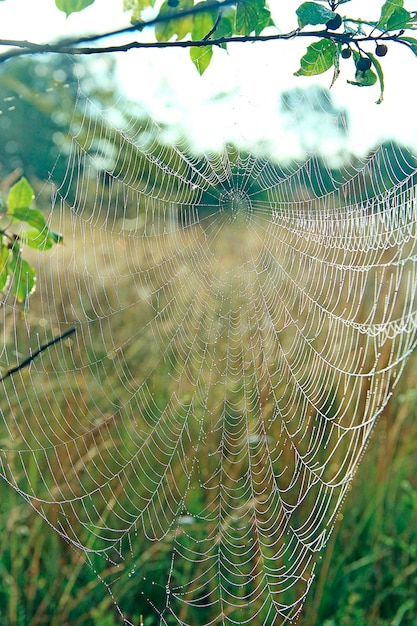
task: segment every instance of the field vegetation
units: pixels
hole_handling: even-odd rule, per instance
[[[151,324],[152,308],[150,293],[141,292],[142,306],[130,307],[132,293],[142,289],[133,270],[135,265],[143,267],[151,250],[134,251],[131,238],[118,237],[118,254],[101,233],[91,240],[88,227],[76,232],[70,222],[60,224],[66,245],[58,251],[33,256],[39,283],[39,294],[34,294],[25,320],[18,320],[18,313],[11,307],[5,317],[6,344],[27,353],[27,325],[43,327],[47,307],[56,314],[56,321],[73,318],[76,311],[98,315],[105,316],[118,306],[112,330],[120,345],[129,344],[128,362],[136,364],[133,370],[126,369],[126,360],[111,352],[112,336],[93,335],[86,354],[70,341],[43,355],[41,365],[33,372],[23,370],[4,383],[6,394],[1,401],[3,425],[0,434],[3,448],[15,446],[17,454],[1,453],[4,472],[17,487],[39,494],[56,493],[60,484],[61,494],[82,490],[74,460],[78,463],[78,471],[97,454],[104,454],[119,441],[118,419],[131,430],[131,436],[140,426],[141,417],[123,411],[123,393],[127,398],[146,372],[155,369],[148,386],[152,389],[153,413],[167,404],[171,391],[167,383],[167,360],[161,359]],[[328,546],[318,566],[316,578],[299,622],[300,626],[412,626],[416,623],[417,547],[417,446],[417,355],[412,355],[391,401],[380,418],[339,517]],[[114,578],[115,566],[91,552],[88,565],[83,555],[54,532],[42,517],[42,507],[31,505],[11,486],[2,482],[0,504],[0,623],[4,626],[115,626],[121,619],[103,580]],[[111,588],[132,623],[150,626],[158,622],[148,600],[160,607],[165,591],[163,584],[172,558],[168,542],[149,544],[137,532],[132,550],[137,556],[134,576],[123,576]],[[96,420],[96,429],[84,451],[52,458],[54,479],[41,485],[39,469],[47,474],[51,458],[37,454],[23,464],[18,451],[26,447],[35,450],[38,442],[55,444],[66,435],[77,416],[80,434]],[[41,412],[37,410],[40,394],[30,390],[35,381],[46,398]],[[90,280],[79,282],[76,268],[91,268]],[[121,508],[128,507],[129,490],[120,490],[118,497]],[[181,617],[197,624],[192,606]],[[91,489],[94,473],[84,477],[83,490]],[[100,549],[100,540],[89,539],[89,548]],[[101,281],[93,283],[94,269],[100,268]],[[97,364],[96,368],[84,367],[92,358]],[[129,450],[129,437],[119,443]],[[114,275],[118,276],[117,299],[114,287]],[[220,352],[205,357],[221,360]],[[148,275],[151,284],[162,277]],[[147,579],[162,581],[147,587]],[[100,392],[103,379],[109,392]],[[64,377],[53,374],[60,369],[67,373]],[[197,500],[207,495],[196,491]],[[150,397],[141,399],[143,409]],[[103,511],[103,501],[94,504]],[[67,267],[66,279],[59,275]]]

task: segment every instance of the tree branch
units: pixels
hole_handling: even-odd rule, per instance
[[[0,45],[13,45],[16,49],[0,54],[0,63],[15,57],[34,54],[57,53],[72,55],[86,55],[117,52],[124,52],[134,49],[159,48],[182,48],[201,47],[209,45],[219,46],[223,44],[236,43],[261,42],[293,39],[297,37],[318,38],[324,38],[342,44],[381,40],[388,41],[396,41],[410,47],[406,41],[399,39],[397,34],[380,36],[364,35],[353,37],[344,33],[336,33],[325,30],[319,31],[301,31],[297,29],[288,33],[283,33],[267,35],[222,37],[214,39],[147,42],[132,41],[127,43],[113,46],[97,46],[91,47],[77,46],[76,44],[86,41],[82,38],[68,46],[68,42],[61,41],[54,44],[40,44],[24,41],[0,40]],[[103,38],[107,35],[97,35],[96,38]],[[110,32],[109,36],[115,34]]]
[[[51,340],[32,353],[17,365],[7,370],[0,378],[0,383],[6,379],[12,375],[30,364],[37,356],[50,347],[68,337],[76,331],[78,327],[74,326],[57,336]]]
[[[125,46],[106,46],[94,48],[78,48],[80,44],[92,42],[102,39],[144,30],[146,28],[195,15],[199,13],[209,12],[217,10],[220,13],[223,8],[232,5],[236,5],[239,0],[221,0],[220,2],[202,3],[196,5],[191,8],[159,15],[149,20],[143,21],[138,21],[133,24],[123,28],[103,33],[88,35],[84,35],[80,37],[63,39],[51,44],[39,44],[24,40],[0,40],[0,46],[6,46],[16,48],[0,54],[0,63],[15,57],[33,54],[52,53],[62,53],[74,55],[79,54],[90,54],[107,52],[128,50],[132,47],[136,47],[137,42],[131,42],[126,49]]]
[[[56,53],[72,55],[86,55],[128,51],[132,49],[159,48],[185,48],[200,47],[209,45],[220,46],[224,44],[235,43],[261,42],[292,39],[298,37],[328,39],[338,44],[358,44],[369,41],[396,41],[410,47],[408,42],[400,39],[401,32],[390,35],[384,32],[374,35],[373,30],[369,35],[359,34],[339,33],[325,29],[314,31],[305,31],[298,28],[290,32],[265,35],[251,35],[210,38],[215,32],[221,17],[221,12],[224,7],[238,4],[240,0],[222,0],[221,2],[203,3],[198,4],[188,9],[158,15],[150,20],[137,22],[127,27],[103,33],[82,36],[75,38],[66,38],[53,43],[40,44],[24,40],[0,39],[0,46],[12,48],[0,54],[0,64],[15,57],[37,54]],[[93,46],[86,46],[81,44],[96,42],[102,39],[144,30],[146,28],[171,21],[185,18],[203,12],[210,12],[218,10],[218,15],[213,28],[202,40],[187,40],[140,42],[136,40],[117,45]]]

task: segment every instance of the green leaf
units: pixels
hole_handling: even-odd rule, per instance
[[[300,65],[300,69],[293,75],[298,76],[310,76],[320,74],[326,71],[334,65],[337,50],[335,44],[330,40],[323,38],[308,46],[306,54],[301,58]]]
[[[123,0],[123,9],[124,11],[133,10],[142,10],[150,6],[154,6],[155,4],[155,0]]]
[[[299,27],[302,28],[307,25],[311,25],[326,24],[331,19],[335,17],[336,13],[324,6],[319,5],[314,2],[304,2],[296,11]]]
[[[339,44],[335,46],[334,60],[333,62],[334,68],[332,81],[330,85],[330,89],[333,87],[340,74],[340,59],[341,45]]]
[[[54,239],[51,237],[49,229],[45,228],[42,232],[36,231],[25,231],[20,233],[19,237],[22,242],[30,247],[40,251],[44,251],[49,249],[53,247],[55,243]]]
[[[194,47],[190,48],[190,54],[191,58],[201,76],[207,68],[210,63],[213,53],[212,46],[203,46],[201,47]]]
[[[13,210],[8,209],[7,215],[12,217],[14,220],[28,223],[31,226],[35,228],[39,231],[41,231],[47,228],[45,218],[42,212],[36,209],[32,208],[18,207]]]
[[[123,0],[123,10],[128,11],[130,10],[139,12],[146,8],[155,6],[155,0]]]
[[[407,26],[410,21],[411,17],[409,12],[403,8],[400,7],[394,11],[388,20],[386,26],[386,30],[395,30],[403,28]]]
[[[35,270],[28,262],[21,257],[20,251],[14,247],[12,257],[9,263],[9,272],[13,278],[13,284],[12,291],[18,301],[26,304],[29,296],[34,292],[36,283]]]
[[[167,41],[174,37],[178,40],[183,39],[186,35],[192,31],[193,25],[193,15],[188,16],[183,18],[171,19],[156,24],[155,29],[155,36],[158,42]],[[182,10],[191,9],[193,6],[193,0],[181,0],[180,6],[176,8],[169,7],[166,0],[161,7],[158,17],[168,17],[171,15],[178,15]]]
[[[403,7],[403,0],[387,0],[383,5],[381,11],[381,15],[377,23],[378,27],[382,27],[383,28],[387,26],[388,21],[393,13],[400,7]]]
[[[213,36],[213,37],[217,38],[226,37],[230,37],[234,34],[235,15],[236,11],[235,8],[226,9],[222,12],[222,16],[220,21]],[[227,49],[227,44],[225,43],[220,45],[223,49]]]
[[[123,11],[132,11],[131,22],[134,23],[141,20],[142,12],[145,8],[152,7],[155,5],[155,0],[123,0]]]
[[[218,12],[217,10],[213,11],[206,11],[198,13],[193,16],[193,25],[191,34],[192,36],[192,40],[197,41],[203,40],[206,35],[211,31],[215,23],[217,16]],[[203,6],[207,2],[201,2],[194,6],[199,7]]]
[[[412,37],[401,37],[397,40],[402,41],[406,41],[409,45],[409,47],[413,53],[417,56],[417,39],[416,39]]]
[[[54,243],[59,245],[63,244],[64,239],[62,235],[51,230],[49,230],[49,235],[52,239]]]
[[[8,208],[7,215],[13,216],[14,210],[22,208],[28,209],[31,205],[33,201],[34,197],[34,193],[32,188],[25,177],[22,177],[17,183],[12,186],[9,192],[7,200],[7,204]]]
[[[21,232],[19,236],[22,241],[31,247],[43,251],[51,248],[55,243],[55,242],[47,225],[44,215],[38,209],[17,208],[12,213],[13,219],[27,223],[37,230],[25,231]]]
[[[33,190],[24,178],[20,180],[10,191],[8,201],[9,206],[6,214],[15,221],[26,223],[36,230],[24,231],[19,234],[19,239],[34,249],[41,250],[45,250],[50,249],[53,245],[62,243],[63,239],[62,236],[50,230],[47,225],[45,218],[42,212],[37,209],[26,206],[20,206],[31,202],[33,198]]]
[[[380,87],[380,96],[376,102],[378,104],[382,103],[384,95],[384,87],[385,89],[384,81],[384,77],[382,68],[381,64],[378,60],[373,54],[369,53],[368,54],[368,55],[371,60],[374,67],[379,81]]]
[[[217,17],[218,12],[217,10],[198,13],[194,16],[191,36],[193,41],[200,41],[204,39],[213,28]],[[207,68],[213,55],[212,46],[200,47],[190,48],[190,56],[201,76]],[[200,3],[195,6],[200,6],[204,3]]]
[[[45,250],[50,249],[53,245],[63,243],[63,237],[48,228],[44,215],[38,209],[16,209],[13,213],[13,219],[28,223],[31,226],[37,230],[24,231],[19,234],[20,239],[29,246],[38,250]]]
[[[6,287],[8,280],[8,264],[10,253],[9,249],[7,245],[1,244],[0,247],[0,292]]]
[[[376,74],[370,69],[365,71],[356,70],[355,76],[355,80],[348,80],[347,83],[352,85],[361,87],[372,86],[377,82],[378,78]],[[356,64],[361,55],[357,51],[353,50],[353,58]],[[372,63],[372,54],[368,54],[368,55]]]
[[[370,69],[364,72],[360,71],[356,72],[354,81],[348,80],[347,82],[353,85],[362,87],[367,86],[374,86],[378,79],[376,74]]]
[[[235,32],[241,35],[249,35],[254,31],[257,35],[267,26],[272,24],[270,12],[266,5],[265,0],[241,0],[237,5],[235,24]]]
[[[255,35],[258,36],[266,27],[274,25],[269,9],[267,7],[263,7],[259,12],[258,17],[258,23],[255,29]]]
[[[67,17],[72,13],[82,11],[96,0],[55,0],[56,7],[65,13]]]

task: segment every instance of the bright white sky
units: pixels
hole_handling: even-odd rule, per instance
[[[282,131],[282,119],[277,115],[280,92],[291,87],[318,84],[330,86],[331,72],[313,79],[293,77],[293,72],[299,68],[299,60],[309,42],[305,40],[292,41],[229,46],[229,55],[218,49],[206,74],[200,77],[189,59],[188,50],[142,50],[119,54],[120,78],[128,95],[143,102],[155,119],[170,120],[186,130],[197,144],[206,147],[217,147],[225,137],[250,145],[266,138],[282,153],[291,152],[291,138]],[[364,152],[378,141],[392,137],[417,147],[417,119],[415,106],[417,58],[403,47],[391,45],[383,64],[385,71],[386,92],[384,104],[374,104],[379,94],[379,88],[359,88],[347,85],[346,79],[353,78],[353,62],[343,62],[342,73],[332,91],[334,102],[349,110],[350,148],[353,152]],[[129,14],[121,12],[123,0],[98,0],[86,10],[67,18],[55,8],[54,0],[5,0],[0,3],[0,37],[46,41],[74,33],[104,31],[128,24]],[[276,24],[282,32],[287,32],[296,26],[295,10],[302,0],[269,0]],[[339,11],[353,16],[374,18],[379,15],[383,0],[352,0],[349,4],[340,6]],[[417,10],[417,0],[405,0],[406,9]],[[228,97],[215,100],[218,93],[231,93]]]

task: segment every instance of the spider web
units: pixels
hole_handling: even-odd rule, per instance
[[[3,381],[0,474],[63,538],[81,550],[110,591],[123,621],[135,623],[117,597],[122,585],[131,589],[138,611],[154,624],[281,624],[294,622],[299,616],[320,558],[376,421],[386,405],[417,339],[415,156],[403,150],[394,154],[384,145],[359,162],[345,164],[336,174],[315,156],[285,166],[227,145],[221,153],[194,154],[185,142],[120,101],[103,111],[80,91],[65,149],[66,173],[62,180],[49,180],[50,218],[63,234],[66,246],[36,258],[39,289],[24,320],[10,293],[2,305],[4,345],[1,362],[6,367],[75,323],[77,333],[41,353],[28,367]]]

